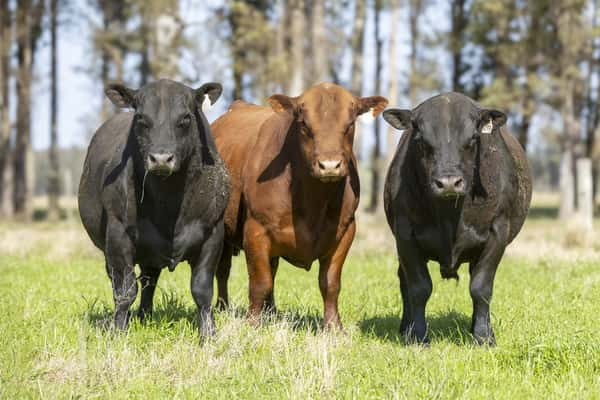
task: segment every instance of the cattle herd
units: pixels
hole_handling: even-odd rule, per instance
[[[425,308],[433,286],[426,264],[430,259],[439,262],[442,277],[458,279],[457,269],[468,261],[473,309],[471,329],[477,344],[495,344],[489,309],[495,273],[506,246],[515,238],[525,219],[531,198],[531,178],[525,152],[503,126],[507,117],[500,111],[483,108],[461,93],[444,93],[427,100],[412,110],[385,109],[388,102],[383,96],[357,97],[338,85],[326,83],[315,86],[296,97],[274,94],[266,107],[237,101],[209,127],[201,106],[206,101],[215,102],[221,94],[221,84],[207,83],[196,90],[171,80],[161,80],[134,90],[118,83],[107,86],[105,95],[118,107],[134,110],[114,115],[99,128],[90,142],[79,189],[79,210],[84,227],[95,245],[105,254],[105,268],[113,286],[115,328],[125,329],[139,288],[134,266],[139,264],[141,297],[138,318],[143,319],[152,313],[154,291],[162,269],[186,261],[191,265],[191,291],[199,313],[199,333],[202,340],[216,331],[212,309],[213,281],[217,278],[217,308],[228,307],[228,281],[232,257],[244,249],[249,281],[248,322],[258,324],[263,312],[275,312],[274,281],[280,258],[308,271],[315,260],[319,261],[319,286],[324,304],[323,327],[342,330],[338,307],[342,269],[356,231],[355,213],[360,195],[358,166],[353,151],[355,125],[360,114],[380,115],[393,127],[404,131],[388,171],[384,193],[385,213],[396,243],[403,310],[400,329],[411,342],[428,343]]]

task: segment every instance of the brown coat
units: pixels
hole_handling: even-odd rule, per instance
[[[227,242],[217,276],[220,302],[227,303],[226,283],[233,253],[236,249],[245,249],[250,283],[250,317],[257,317],[264,307],[273,308],[273,282],[279,256],[294,265],[308,270],[316,259],[320,264],[320,287],[325,303],[325,324],[341,327],[337,310],[341,270],[355,233],[354,213],[359,202],[359,181],[355,157],[352,151],[355,118],[371,108],[376,116],[388,102],[382,97],[357,98],[338,85],[322,84],[308,90],[296,99],[276,94],[270,98],[271,107],[262,107],[238,101],[233,104],[229,111],[213,123],[212,128],[217,145],[231,176],[233,189],[225,216]]]

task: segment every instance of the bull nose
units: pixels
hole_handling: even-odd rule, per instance
[[[434,179],[433,189],[435,194],[439,196],[444,196],[463,195],[465,191],[465,184],[464,180],[462,176],[449,175],[440,177]]]
[[[322,159],[317,161],[317,176],[321,181],[328,182],[336,181],[343,178],[344,174],[343,167],[343,163],[342,159]]]
[[[150,153],[148,156],[148,166],[150,171],[156,172],[160,174],[171,174],[175,166],[175,154],[167,152],[162,153]]]
[[[332,175],[339,174],[341,170],[341,166],[342,162],[341,160],[322,160],[318,161],[319,170],[324,174]]]

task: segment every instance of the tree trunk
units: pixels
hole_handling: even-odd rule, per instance
[[[462,59],[462,50],[464,39],[463,35],[467,25],[467,20],[465,16],[465,0],[454,0],[451,2],[452,24],[450,38],[450,47],[452,54],[453,63],[452,76],[452,90],[458,92],[464,92],[464,87],[461,82],[462,75],[464,71],[464,67]]]
[[[409,96],[411,105],[416,105],[418,98],[418,91],[417,93],[418,86],[417,77],[418,71],[417,60],[418,54],[417,54],[420,34],[418,22],[423,6],[423,0],[411,0],[409,8],[409,24],[411,37],[410,42],[411,53],[410,54],[410,68],[409,91]]]
[[[311,17],[312,21],[311,32],[312,56],[312,67],[313,71],[312,80],[312,84],[324,82],[327,80],[328,63],[326,48],[325,17],[325,7],[324,0],[313,0],[313,4]]]
[[[141,59],[139,67],[140,79],[140,87],[145,85],[149,82],[150,72],[151,72],[149,52],[150,46],[149,35],[150,33],[147,24],[145,16],[142,16],[142,20],[140,30],[140,34],[142,42],[141,55]]]
[[[355,10],[353,30],[351,42],[352,48],[351,81],[351,90],[354,95],[358,96],[362,96],[363,72],[363,49],[365,25],[366,13],[366,2],[362,0],[355,0]],[[362,127],[359,122],[355,127],[354,153],[360,161],[362,158],[362,134],[361,136]]]
[[[31,191],[28,185],[28,171],[30,151],[30,92],[32,67],[31,12],[31,1],[23,0],[18,3],[17,20],[18,69],[17,80],[17,106],[16,139],[13,161],[13,206],[15,214],[19,219],[30,219],[31,209]]]
[[[57,96],[57,14],[57,4],[58,0],[50,0],[50,5],[51,61],[51,96],[50,115],[51,117],[50,130],[49,166],[48,185],[48,219],[55,221],[59,219],[60,172],[59,165],[57,144],[57,115],[58,111]]]
[[[374,142],[371,159],[371,197],[369,206],[367,211],[372,213],[376,212],[379,204],[381,180],[381,157],[380,150],[381,144],[380,125],[376,119],[374,122]],[[376,56],[375,63],[376,65],[374,79],[375,77],[375,93],[380,93],[380,89],[382,62],[382,40],[380,37],[380,17],[382,6],[382,0],[375,0],[375,9],[374,7],[375,19],[374,33],[376,44]]]
[[[560,199],[559,218],[564,221],[568,221],[573,215],[575,211],[574,190],[573,156],[572,150],[568,148],[565,148],[561,156],[560,169]]]
[[[292,96],[296,96],[301,94],[303,90],[304,80],[304,45],[305,27],[304,0],[292,0],[291,3],[291,59],[291,79],[288,94]]]
[[[573,216],[576,208],[575,197],[575,157],[574,150],[577,138],[578,129],[573,112],[573,82],[568,82],[565,94],[561,115],[563,122],[565,136],[564,149],[561,157],[560,174],[560,202],[559,217],[564,221],[570,220]]]
[[[0,216],[9,216],[12,212],[11,201],[6,201],[10,191],[7,179],[7,169],[10,145],[10,135],[11,131],[10,114],[10,93],[9,86],[11,73],[10,68],[10,52],[12,41],[12,30],[11,16],[8,0],[0,0]]]
[[[396,105],[398,102],[398,93],[399,89],[398,85],[397,42],[397,32],[398,22],[400,19],[400,0],[391,0],[390,4],[391,8],[391,17],[389,47],[389,91],[387,97],[390,105]],[[387,149],[386,153],[387,165],[391,161],[395,151],[399,131],[388,125],[386,143]],[[379,94],[377,91],[375,94]]]
[[[592,167],[591,159],[587,158],[581,158],[577,160],[577,195],[578,211],[577,213],[579,218],[580,228],[587,232],[591,232],[593,227],[593,213],[592,180]]]

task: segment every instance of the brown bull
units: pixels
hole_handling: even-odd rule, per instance
[[[324,326],[341,328],[337,305],[342,267],[355,233],[354,214],[359,202],[359,180],[353,146],[355,121],[360,114],[370,111],[376,117],[385,107],[388,101],[380,96],[361,98],[334,84],[321,84],[307,90],[298,97],[274,95],[269,98],[270,107],[263,107],[238,101],[234,103],[229,111],[213,123],[211,128],[218,148],[231,175],[233,189],[225,215],[226,243],[217,273],[219,302],[223,306],[228,304],[227,282],[233,254],[242,248],[245,253],[249,278],[249,303],[248,318],[256,324],[263,309],[274,310],[273,287],[280,256],[295,266],[309,270],[314,260],[320,260],[319,284],[324,303]]]

